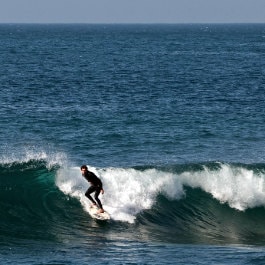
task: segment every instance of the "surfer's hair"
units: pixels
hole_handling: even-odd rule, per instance
[[[88,169],[86,165],[82,165],[81,167],[81,171],[83,169],[89,170]]]

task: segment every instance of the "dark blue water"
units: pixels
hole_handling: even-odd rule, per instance
[[[7,264],[199,264],[263,264],[264,260],[265,150],[264,134],[265,124],[264,95],[265,75],[265,24],[222,25],[1,25],[0,26],[0,130],[0,262]],[[111,222],[95,222],[87,212],[88,202],[84,195],[88,185],[81,176],[79,168],[84,163],[103,180],[105,194],[101,198],[105,208],[111,215]]]

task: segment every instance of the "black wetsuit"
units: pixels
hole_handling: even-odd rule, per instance
[[[101,202],[98,197],[103,186],[101,181],[93,172],[87,171],[83,176],[91,185],[87,190],[85,194],[87,198],[93,202],[95,205],[97,201],[98,207],[102,209],[103,208]],[[91,196],[90,194],[92,193],[95,192],[95,195],[94,195],[96,202],[94,200]]]

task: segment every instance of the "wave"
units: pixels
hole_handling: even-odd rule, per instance
[[[110,227],[113,233],[119,234],[121,228],[126,228],[127,233],[148,240],[153,239],[162,241],[187,243],[191,242],[220,243],[264,243],[265,194],[264,189],[265,164],[231,164],[217,162],[164,166],[146,166],[130,168],[97,168],[89,166],[90,170],[96,173],[102,180],[104,184],[105,194],[100,196],[105,208],[111,215],[112,219]],[[89,184],[81,177],[79,167],[72,167],[52,162],[45,158],[29,159],[22,161],[4,162],[0,163],[1,188],[0,193],[1,200],[0,205],[0,237],[55,239],[74,233],[79,233],[86,230],[88,220],[92,221],[87,213],[88,201],[84,194]]]
[[[107,197],[103,199],[107,209],[112,214],[114,219],[124,221],[133,222],[137,214],[143,210],[150,209],[157,201],[157,196],[161,194],[171,200],[179,200],[186,196],[185,187],[194,189],[198,188],[209,194],[221,204],[226,203],[232,208],[242,211],[247,209],[265,205],[264,181],[265,173],[265,165],[261,164],[246,165],[242,164],[209,163],[207,164],[196,164],[180,165],[152,168],[145,167],[131,168],[113,168],[99,169],[91,167],[89,169],[101,177],[105,185]],[[87,186],[85,180],[80,176],[79,167],[68,169],[60,169],[57,176],[57,185],[64,193],[69,194],[74,197],[78,197],[82,204],[86,205],[86,199],[83,195]]]

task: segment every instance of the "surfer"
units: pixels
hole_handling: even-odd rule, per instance
[[[86,197],[92,202],[94,206],[97,206],[97,204],[99,208],[98,213],[104,213],[104,210],[102,206],[101,202],[98,197],[100,193],[104,194],[103,185],[101,181],[94,173],[89,171],[86,165],[82,165],[81,168],[82,175],[91,185],[87,190],[85,194]],[[92,193],[95,192],[94,199],[95,197],[95,200],[92,198],[90,194]],[[95,201],[96,199],[96,203]]]

